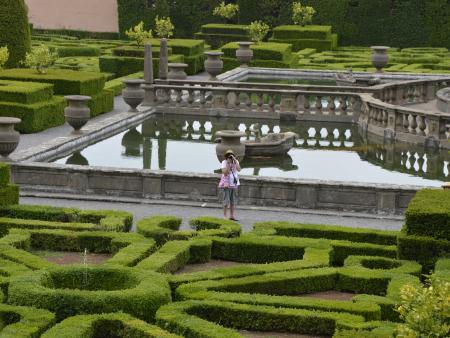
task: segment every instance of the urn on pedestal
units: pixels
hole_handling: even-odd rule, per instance
[[[68,106],[64,109],[64,113],[65,119],[68,124],[74,128],[73,134],[80,133],[80,129],[87,123],[90,118],[90,109],[86,104],[91,100],[91,96],[76,95],[64,96],[68,103]]]
[[[388,54],[387,53],[390,47],[384,46],[373,46],[371,47],[372,51],[372,58],[371,56],[372,63],[377,70],[378,73],[382,73],[383,71],[382,69],[388,64],[389,58]]]
[[[250,47],[253,43],[254,42],[251,42],[241,41],[236,43],[239,45],[239,49],[236,50],[236,57],[240,64],[240,67],[248,67],[251,60],[253,56],[253,52]]]
[[[207,57],[207,58],[204,64],[206,72],[210,75],[210,81],[217,81],[217,75],[221,74],[223,70],[223,62],[221,59],[222,54],[223,56],[223,52],[211,51],[209,51],[204,53]]]
[[[216,144],[216,154],[220,162],[225,159],[224,154],[225,156],[226,151],[231,149],[234,153],[237,159],[240,161],[244,158],[245,154],[245,144],[241,143],[241,137],[247,136],[245,132],[231,130],[223,130],[216,132],[215,136],[221,139],[220,143]]]
[[[128,79],[122,81],[126,87],[122,91],[122,95],[124,100],[130,107],[129,112],[138,112],[137,106],[138,106],[143,102],[145,95],[145,90],[141,86],[144,82],[144,80],[136,79]]]
[[[16,149],[19,143],[20,137],[20,133],[14,130],[14,125],[20,123],[22,119],[10,117],[0,117],[0,155],[4,158],[1,160],[5,161],[9,160],[8,156]]]

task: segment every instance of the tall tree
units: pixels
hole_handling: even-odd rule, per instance
[[[10,68],[19,66],[21,61],[25,60],[25,55],[30,49],[31,44],[30,29],[28,18],[28,10],[24,0],[0,0],[0,46],[7,46],[9,50],[10,56],[6,66]]]

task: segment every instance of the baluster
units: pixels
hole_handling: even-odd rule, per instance
[[[334,115],[335,113],[336,108],[335,99],[336,99],[335,96],[330,96],[328,102],[328,110],[330,115]]]
[[[322,96],[316,96],[316,100],[315,105],[316,111],[321,113],[323,107],[322,102]]]
[[[345,115],[347,111],[348,106],[347,105],[347,99],[349,99],[345,96],[341,96],[339,99],[340,104],[339,105],[339,109],[341,113]]]
[[[268,104],[269,108],[269,112],[273,113],[274,111],[275,113],[275,97],[274,99],[275,94],[271,93],[267,95],[269,96],[269,102]]]
[[[416,116],[415,116],[411,114],[409,116],[409,132],[413,134],[416,134],[417,130],[416,132],[417,127]]]
[[[384,110],[382,112],[382,123],[383,127],[386,127],[388,123],[388,112]]]
[[[202,90],[199,90],[199,99],[200,107],[203,108],[205,107],[206,101],[206,91],[204,89],[200,89]]]
[[[264,99],[263,100],[264,94],[260,93],[257,93],[257,110],[258,112],[262,112],[263,111],[263,107]]]
[[[163,96],[163,101],[165,105],[168,105],[171,99],[171,93],[170,89],[163,89],[163,93],[164,97]]]
[[[194,102],[194,91],[191,89],[188,90],[188,95],[187,100],[188,106],[192,106],[192,105]]]
[[[247,95],[246,101],[245,103],[248,110],[252,110],[252,94],[250,93],[245,94]]]
[[[409,115],[405,113],[402,114],[403,118],[403,125],[402,123],[403,129],[406,132],[410,131],[409,130],[409,121],[408,117]]]
[[[304,104],[303,106],[305,113],[310,111],[310,97],[308,95],[304,95]]]
[[[240,92],[236,91],[238,92],[235,92],[235,106],[239,111],[241,102],[240,99]]]
[[[419,156],[417,160],[418,165],[418,169],[417,172],[418,172],[420,176],[424,176],[425,173],[424,168],[425,159],[424,158],[424,153],[419,153],[418,151],[418,156]]]
[[[180,106],[180,104],[182,100],[182,91],[178,89],[177,89],[173,92],[175,92],[175,96],[176,106]]]
[[[424,116],[418,115],[417,118],[418,126],[419,132],[418,130],[418,135],[425,136],[425,131],[426,127],[425,120]]]

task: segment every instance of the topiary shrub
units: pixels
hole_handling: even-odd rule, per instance
[[[10,54],[9,59],[6,65],[9,68],[19,66],[20,62],[24,60],[26,53],[30,50],[31,42],[27,8],[24,0],[0,0],[0,47],[5,45],[8,47]]]
[[[96,267],[73,266],[69,267],[57,267],[32,273],[17,277],[11,280],[8,292],[8,302],[12,304],[25,305],[30,305],[49,310],[55,313],[58,321],[77,314],[94,313],[108,313],[122,311],[148,321],[153,319],[157,309],[162,305],[171,301],[169,285],[164,277],[158,274],[147,271],[143,272],[136,269],[117,267]]]

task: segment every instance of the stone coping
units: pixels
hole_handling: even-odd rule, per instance
[[[99,141],[114,135],[142,122],[154,113],[154,109],[149,109],[135,113],[126,112],[114,114],[104,119],[90,123],[81,129],[81,133],[72,133],[43,143],[37,146],[28,148],[14,153],[10,156],[11,160],[15,162],[33,162],[50,160],[59,156],[67,155],[88,145]]]
[[[114,196],[148,200],[166,200],[217,203],[219,174],[209,174],[100,167],[88,167],[50,163],[13,163],[12,168],[12,181],[20,186],[24,193],[35,193],[89,195]],[[410,200],[421,187],[366,183],[267,177],[258,177],[242,175],[241,180],[242,185],[239,193],[240,205],[304,209],[338,210],[352,212],[365,212],[373,214],[403,214]]]
[[[270,68],[252,67],[244,68],[243,67],[239,67],[223,73],[216,77],[223,82],[242,81],[249,77],[256,76],[263,78],[268,78],[272,77],[283,78],[302,77],[306,79],[310,78],[335,79],[335,74],[344,71],[320,70],[296,69]],[[446,78],[450,78],[450,74],[431,74],[409,73],[382,73],[360,72],[352,72],[355,78],[367,79],[375,76],[380,78],[383,81],[399,81],[420,80]]]

